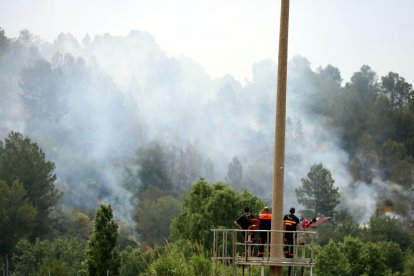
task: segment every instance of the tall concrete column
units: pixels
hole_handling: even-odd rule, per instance
[[[277,90],[276,112],[275,125],[275,141],[273,187],[272,204],[273,216],[271,228],[273,230],[283,230],[283,202],[284,170],[285,148],[285,132],[286,110],[286,93],[287,71],[288,39],[289,11],[289,0],[281,0],[280,32],[279,41],[278,69]],[[283,257],[283,248],[279,246],[271,248],[271,258],[279,258]],[[282,233],[272,233],[271,238],[271,243],[283,244],[283,237]],[[270,275],[277,275],[282,276],[282,266],[277,267],[271,267],[270,271]]]

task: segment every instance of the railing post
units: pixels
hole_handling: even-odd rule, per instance
[[[236,257],[237,251],[236,253],[237,249],[236,247],[237,237],[237,232],[235,231],[233,231],[233,236],[232,240],[233,244],[233,266],[232,264],[233,272],[233,276],[236,276]]]
[[[222,260],[222,275],[225,275],[225,231],[223,231],[223,237],[222,235],[223,243],[222,258],[223,262]]]

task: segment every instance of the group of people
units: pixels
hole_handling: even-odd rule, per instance
[[[246,230],[252,230],[256,229],[261,230],[271,230],[271,225],[272,215],[268,207],[264,207],[259,213],[258,218],[251,214],[249,207],[245,207],[244,214],[239,217],[234,223],[239,229]],[[295,208],[291,207],[288,214],[283,217],[284,241],[285,244],[284,249],[284,253],[285,257],[289,258],[293,258],[294,254],[293,248],[294,240],[294,231],[296,231],[300,223],[299,218],[295,214]],[[264,245],[267,244],[270,236],[270,231],[259,231],[259,244],[258,257],[264,257]],[[247,233],[248,242],[255,242],[255,238]]]

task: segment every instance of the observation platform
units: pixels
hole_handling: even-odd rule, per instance
[[[228,229],[212,229],[213,235],[213,246],[212,250],[213,268],[213,275],[229,275],[229,270],[232,270],[232,275],[237,275],[237,268],[241,268],[243,276],[247,267],[247,274],[251,276],[251,270],[253,266],[260,266],[261,275],[264,275],[264,268],[272,266],[285,267],[289,267],[289,272],[300,267],[301,273],[295,275],[303,275],[305,267],[310,270],[310,275],[312,275],[315,264],[314,257],[315,242],[316,232],[308,231],[289,231],[267,230],[250,230]],[[266,240],[270,241],[271,232],[282,233],[282,235],[289,234],[293,236],[293,241],[292,245],[280,244],[262,241],[259,237],[266,236]],[[270,249],[274,247],[282,248],[282,252],[289,251],[293,253],[293,258],[288,258],[284,257],[280,258],[275,258],[270,256]],[[263,252],[262,256],[258,257],[259,248]]]

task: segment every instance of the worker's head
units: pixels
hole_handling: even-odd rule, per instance
[[[264,214],[265,213],[269,213],[269,207],[265,206],[263,209]]]
[[[291,207],[289,211],[291,213],[289,214],[294,214],[295,212],[295,208],[293,207]]]
[[[249,213],[250,211],[249,207],[245,207],[244,210],[245,213]]]

